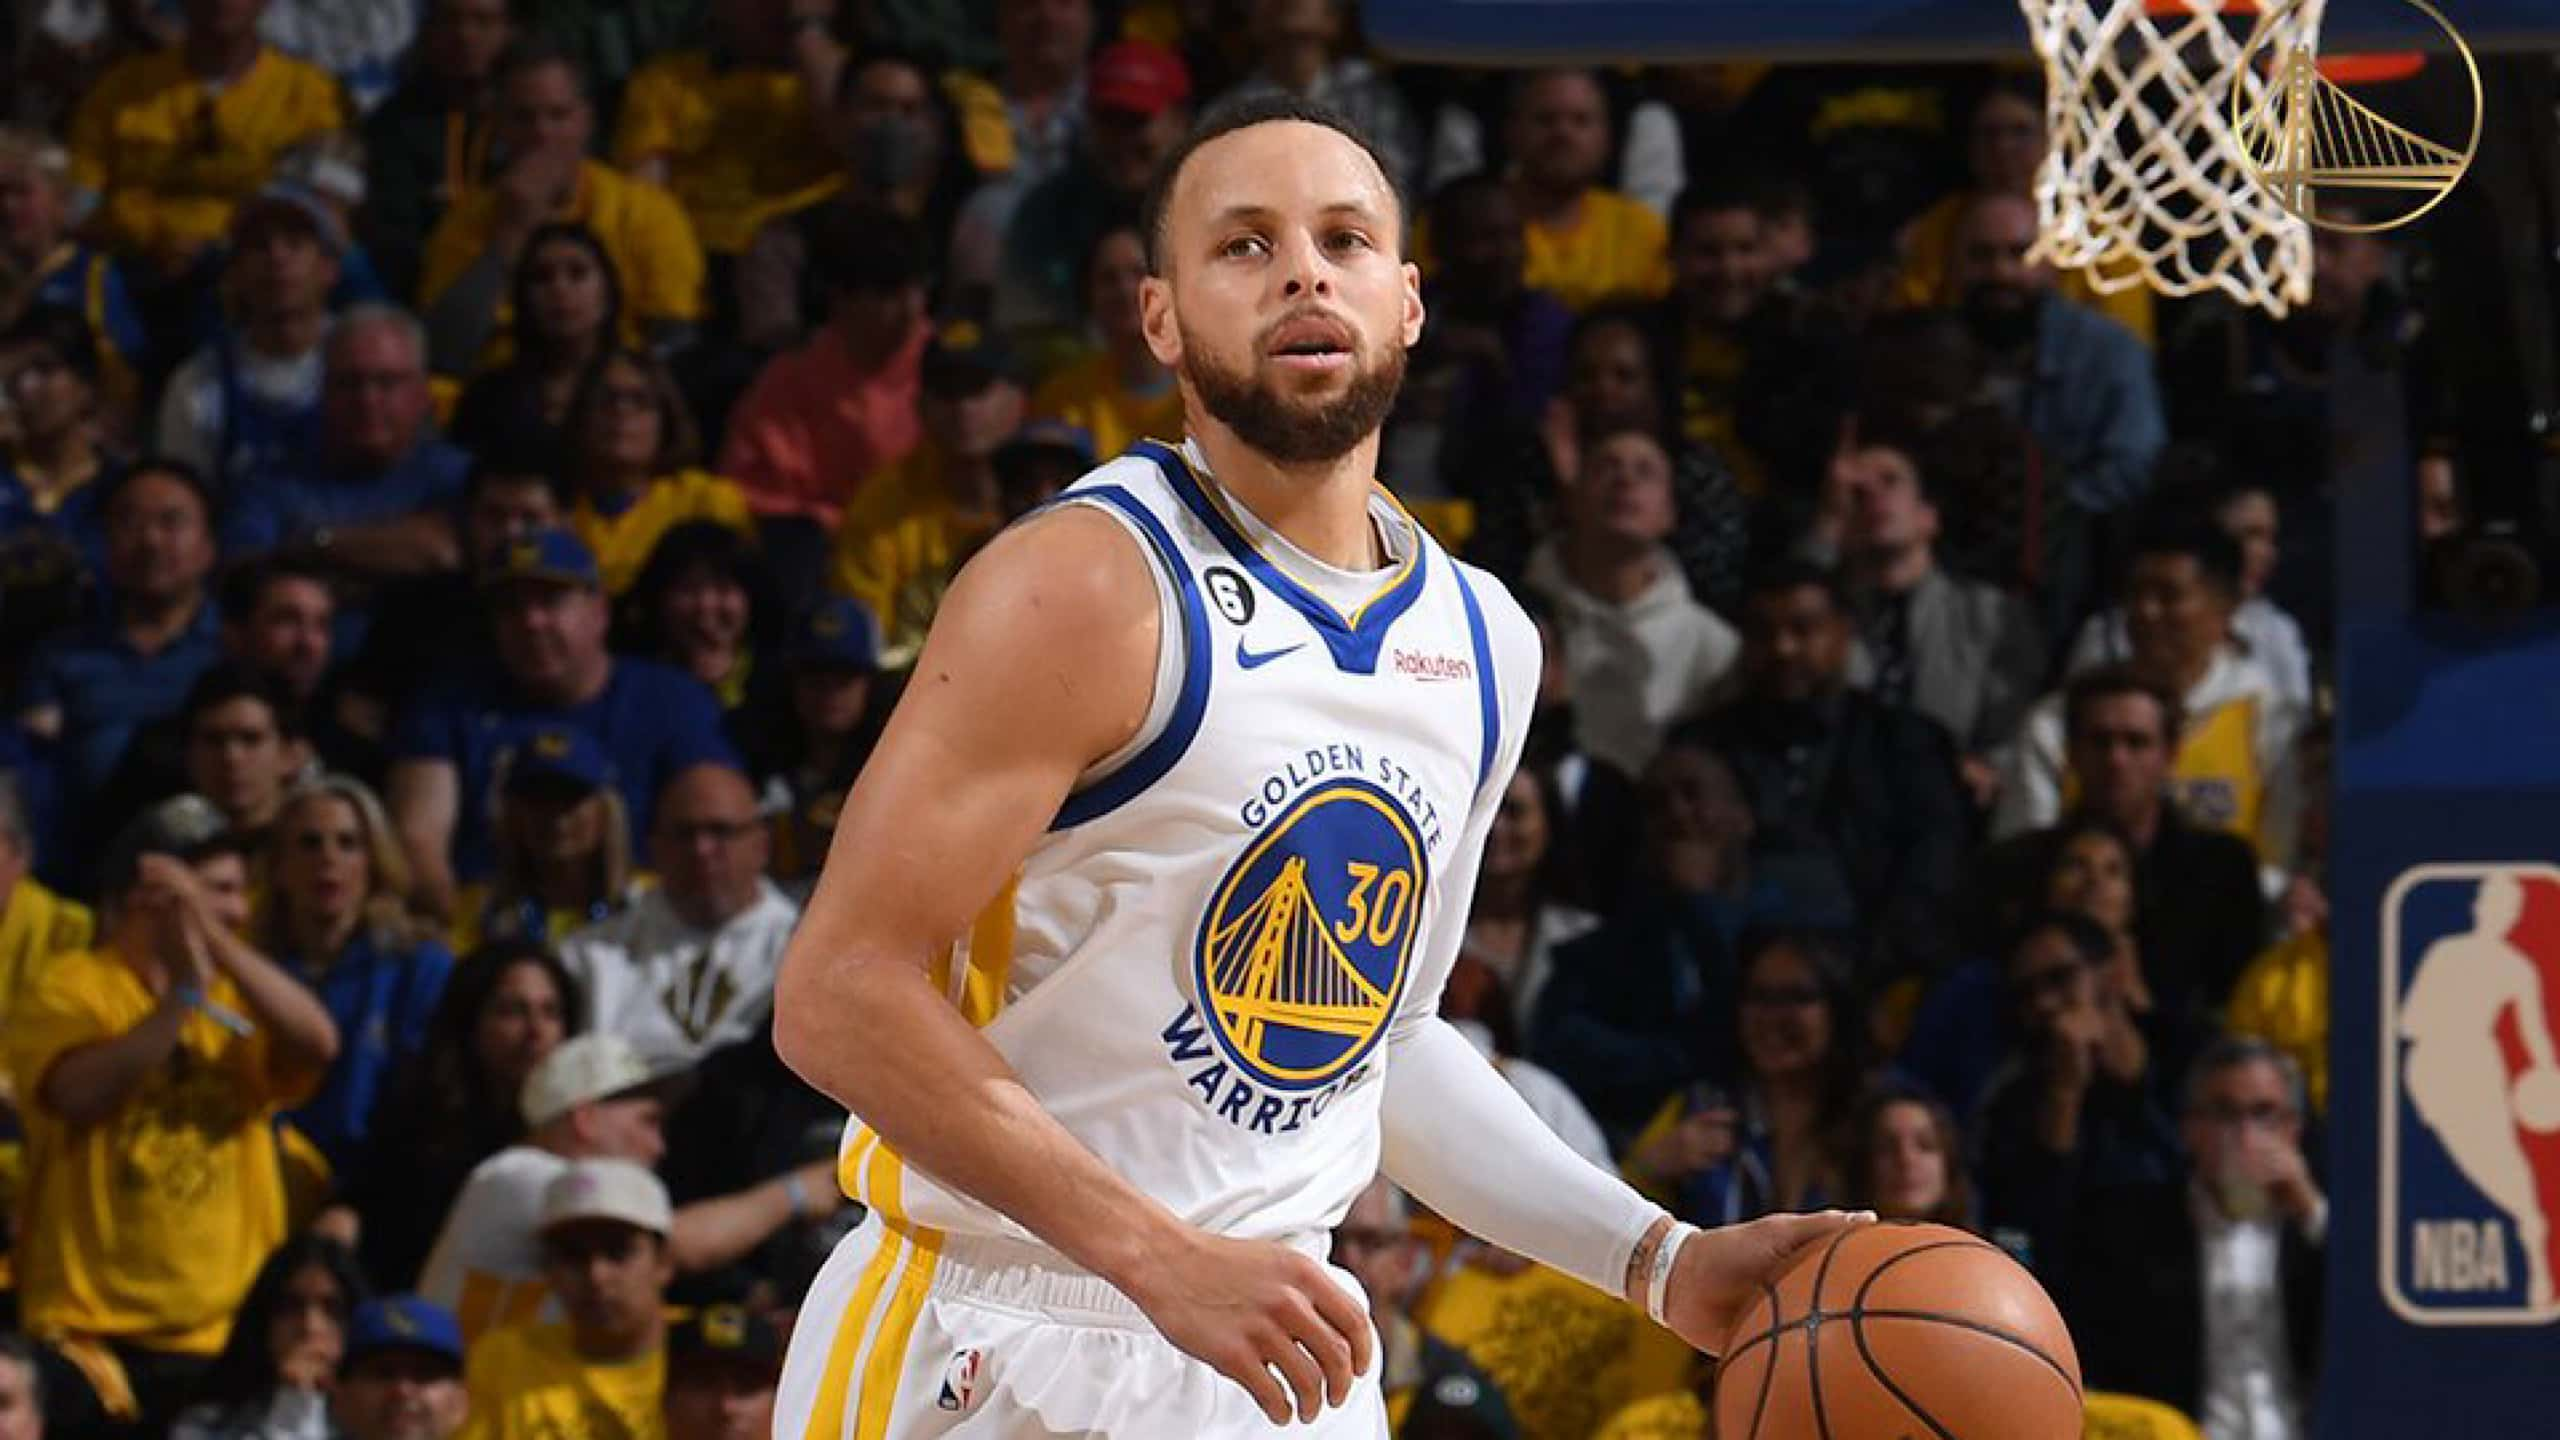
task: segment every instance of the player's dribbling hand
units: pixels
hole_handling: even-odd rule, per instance
[[[1776,1215],[1692,1234],[1678,1254],[1665,1294],[1664,1318],[1668,1328],[1693,1347],[1707,1354],[1721,1354],[1743,1309],[1768,1284],[1774,1284],[1804,1252],[1850,1226],[1875,1222],[1874,1213],[1831,1211]]]
[[[1234,1240],[1195,1232],[1178,1253],[1159,1263],[1143,1294],[1130,1295],[1169,1342],[1245,1387],[1274,1425],[1313,1420],[1322,1409],[1348,1400],[1355,1377],[1366,1373],[1372,1360],[1370,1320],[1362,1303],[1337,1284],[1322,1265],[1295,1250],[1270,1242]]]

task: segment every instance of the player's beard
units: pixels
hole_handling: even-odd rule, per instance
[[[1407,355],[1402,346],[1385,346],[1380,354],[1358,362],[1348,388],[1330,399],[1309,404],[1288,398],[1276,381],[1265,379],[1256,367],[1239,370],[1224,367],[1186,334],[1181,370],[1207,411],[1248,446],[1281,465],[1310,465],[1337,460],[1380,429],[1396,400],[1406,371]]]

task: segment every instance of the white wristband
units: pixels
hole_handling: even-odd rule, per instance
[[[1669,1282],[1678,1253],[1689,1238],[1697,1232],[1697,1227],[1676,1221],[1651,1256],[1645,1286],[1645,1307],[1648,1317],[1658,1325],[1667,1324],[1664,1313]]]

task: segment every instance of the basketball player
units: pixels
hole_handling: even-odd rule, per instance
[[[1459,942],[1480,849],[1520,749],[1539,668],[1535,629],[1495,581],[1450,559],[1372,479],[1379,432],[1424,319],[1400,199],[1364,141],[1330,111],[1279,98],[1213,112],[1167,162],[1147,206],[1143,322],[1150,348],[1180,376],[1191,438],[1179,447],[1142,443],[988,545],[948,591],[899,708],[842,813],[824,874],[779,978],[775,1042],[794,1069],[854,1112],[839,1177],[871,1213],[815,1280],[792,1338],[775,1433],[798,1440],[931,1436],[1227,1437],[1301,1420],[1328,1436],[1384,1436],[1366,1307],[1349,1277],[1322,1264],[1326,1232],[1378,1170],[1461,1227],[1644,1305],[1693,1345],[1717,1348],[1740,1305],[1795,1252],[1860,1217],[1792,1215],[1698,1235],[1566,1148],[1434,1008]]]

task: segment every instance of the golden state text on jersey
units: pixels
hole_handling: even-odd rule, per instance
[[[1371,508],[1392,563],[1377,577],[1322,576],[1276,541],[1200,471],[1197,454],[1147,442],[1071,487],[1055,504],[1091,507],[1118,522],[1147,557],[1158,591],[1161,642],[1151,710],[1136,739],[1085,775],[998,902],[942,963],[949,990],[1052,1116],[1107,1163],[1188,1222],[1234,1236],[1303,1238],[1328,1226],[1376,1169],[1379,1100],[1397,1029],[1429,1017],[1455,950],[1495,771],[1506,754],[1504,714],[1526,715],[1536,667],[1535,630],[1496,583],[1452,560],[1381,490]],[[844,1152],[843,1174],[855,1196],[926,1226],[1017,1234],[1006,1221],[903,1168],[858,1126]]]

